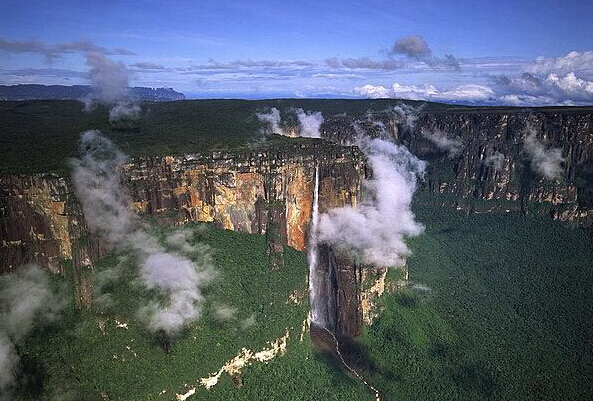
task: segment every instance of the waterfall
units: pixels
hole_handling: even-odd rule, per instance
[[[309,292],[310,314],[310,321],[314,323],[323,324],[320,321],[319,304],[318,306],[319,284],[319,275],[317,271],[318,265],[318,231],[319,207],[318,203],[319,191],[319,169],[316,165],[315,172],[315,182],[311,222],[309,234],[308,254],[309,264]]]
[[[311,332],[317,331],[329,334],[335,354],[341,364],[355,377],[374,393],[376,401],[381,401],[381,396],[378,390],[363,377],[356,369],[349,364],[341,353],[339,341],[334,333],[336,326],[336,298],[335,289],[336,273],[335,258],[331,249],[327,244],[321,246],[323,257],[320,264],[320,247],[318,241],[319,203],[319,169],[316,165],[315,172],[315,181],[311,220],[309,233],[308,246],[309,274],[309,294],[310,312],[309,316]]]
[[[318,239],[319,205],[319,170],[316,166],[315,173],[315,184],[308,244],[309,276],[309,289],[310,321],[311,323],[329,330],[334,331],[336,327],[336,296],[335,292],[336,284],[336,278],[333,253],[330,247],[325,244],[319,244]]]

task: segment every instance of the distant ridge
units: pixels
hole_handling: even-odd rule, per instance
[[[20,84],[10,86],[4,85],[0,85],[0,100],[34,100],[38,99],[42,100],[57,99],[81,99],[91,94],[92,88],[87,85],[75,85],[71,86],[59,85]],[[170,88],[131,87],[127,89],[132,98],[137,100],[156,101],[162,101],[185,100],[185,95]]]

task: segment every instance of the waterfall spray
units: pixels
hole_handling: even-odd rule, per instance
[[[315,172],[315,182],[312,213],[311,224],[309,235],[309,248],[308,252],[309,266],[309,292],[310,314],[310,321],[314,323],[319,323],[318,302],[317,296],[318,294],[318,285],[319,287],[317,270],[318,264],[318,231],[319,209],[318,201],[319,191],[319,169],[316,165]]]

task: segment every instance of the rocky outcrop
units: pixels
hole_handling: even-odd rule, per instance
[[[440,197],[422,197],[424,202],[436,202],[475,212],[520,210],[526,213],[544,213],[561,220],[584,226],[593,227],[593,117],[589,112],[521,111],[454,111],[421,113],[412,130],[392,116],[358,120],[345,116],[327,118],[322,136],[336,142],[306,139],[285,140],[230,152],[214,152],[187,155],[140,157],[131,160],[123,167],[122,176],[132,198],[134,210],[171,224],[184,224],[191,221],[212,223],[219,228],[266,235],[270,269],[282,269],[284,245],[301,250],[306,249],[309,223],[312,216],[315,170],[319,169],[319,209],[321,213],[340,206],[356,205],[361,195],[362,181],[368,174],[364,156],[357,147],[343,146],[356,136],[354,121],[376,137],[386,135],[406,145],[419,157],[429,161],[429,172],[420,190]],[[71,184],[67,178],[50,175],[0,177],[0,272],[8,272],[27,262],[35,262],[54,272],[66,273],[72,265],[77,305],[88,308],[92,301],[91,273],[94,263],[109,251],[103,242],[88,232]],[[378,314],[373,300],[385,290],[386,269],[371,269],[353,263],[326,246],[319,248],[328,273],[327,297],[333,332],[342,337],[354,337]],[[533,173],[523,149],[524,129],[528,122],[537,131],[539,137],[551,147],[560,147],[566,159],[563,176],[557,180],[546,180]],[[420,133],[424,130],[442,130],[463,140],[463,151],[451,159]],[[484,161],[496,152],[503,155],[496,169]]]
[[[451,110],[435,111],[421,111],[412,129],[406,126],[401,118],[393,114],[379,114],[372,118],[356,119],[345,115],[327,119],[322,128],[324,138],[339,143],[350,143],[357,135],[355,123],[373,136],[388,136],[405,145],[417,156],[429,162],[427,178],[420,190],[440,195],[438,202],[470,211],[480,212],[509,211],[522,211],[526,213],[544,213],[557,219],[581,226],[591,226],[593,222],[593,115],[590,109],[515,109],[461,108],[457,107]],[[548,180],[534,173],[523,147],[528,125],[535,130],[539,139],[549,147],[560,148],[565,159],[562,176],[555,180]],[[423,135],[423,131],[431,132],[442,131],[463,141],[462,151],[452,158]],[[501,153],[500,166],[494,166],[486,160],[496,153]]]

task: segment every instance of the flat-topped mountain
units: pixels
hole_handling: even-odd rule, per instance
[[[18,84],[20,85],[0,85],[0,100],[48,100],[52,99],[61,100],[69,99],[74,100],[81,99],[91,94],[92,90],[91,86],[87,85],[74,85],[70,86],[62,85]],[[165,101],[184,100],[185,96],[181,93],[177,92],[171,88],[129,87],[128,92],[131,98],[146,101]]]

